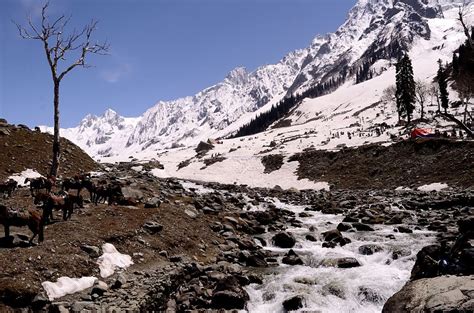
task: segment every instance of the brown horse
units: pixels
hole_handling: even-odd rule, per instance
[[[55,209],[62,210],[63,214],[63,221],[71,218],[73,211],[75,203],[81,208],[83,208],[83,200],[82,196],[72,195],[73,194],[68,194],[64,197],[57,196],[50,194],[46,198],[43,203],[43,217],[45,221],[49,221],[50,218],[53,219],[53,215],[52,211]]]
[[[44,239],[44,221],[41,215],[38,211],[32,209],[26,210],[9,210],[6,206],[0,205],[0,224],[4,225],[5,237],[10,237],[9,226],[15,226],[19,227],[28,226],[33,233],[33,235],[29,241],[31,244],[36,236],[39,235],[38,242],[42,242]]]

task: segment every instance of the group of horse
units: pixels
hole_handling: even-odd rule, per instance
[[[109,205],[123,198],[121,186],[118,182],[109,183],[105,180],[94,182],[89,175],[85,174],[77,175],[72,178],[67,178],[59,182],[53,177],[26,178],[24,184],[29,183],[30,193],[36,206],[42,209],[42,212],[33,208],[21,210],[22,209],[15,210],[0,204],[0,224],[4,225],[5,233],[5,237],[9,238],[9,226],[16,226],[18,227],[27,226],[34,233],[29,242],[32,243],[37,234],[39,243],[44,240],[44,226],[49,223],[54,219],[53,214],[53,210],[61,210],[64,221],[70,219],[76,206],[83,208],[84,199],[80,192],[85,189],[90,193],[90,202],[95,204],[108,202]],[[4,183],[0,183],[0,193],[10,198],[18,186],[16,181],[10,180]],[[55,194],[52,190],[57,186],[59,190]],[[74,189],[77,193],[72,192]]]

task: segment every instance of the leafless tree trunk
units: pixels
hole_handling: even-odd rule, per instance
[[[60,84],[65,75],[78,66],[84,67],[88,67],[85,61],[87,54],[107,54],[109,47],[108,42],[100,43],[91,43],[91,37],[96,28],[97,21],[93,20],[79,32],[74,30],[68,35],[65,34],[65,29],[70,19],[64,15],[62,15],[51,22],[47,16],[48,2],[42,7],[41,18],[41,25],[34,25],[30,17],[28,20],[28,26],[24,27],[17,23],[15,23],[22,38],[38,40],[42,42],[48,63],[51,71],[54,87],[54,124],[53,157],[50,173],[51,176],[57,176],[60,163],[60,125],[59,104]],[[59,69],[61,63],[66,60],[66,54],[77,51],[76,59],[73,63],[66,65]]]
[[[424,116],[424,106],[426,102],[426,99],[428,95],[428,87],[423,81],[419,80],[417,80],[415,84],[415,95],[417,100],[420,105],[421,109],[421,120],[423,120]]]
[[[439,88],[437,83],[433,83],[431,84],[430,85],[428,91],[431,98],[431,104],[433,104],[433,98],[436,99],[437,107],[438,105],[438,110],[436,111],[441,111],[441,106],[439,96]]]

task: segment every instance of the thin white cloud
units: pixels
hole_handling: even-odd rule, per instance
[[[106,81],[107,82],[111,83],[115,83],[130,73],[132,69],[130,64],[126,63],[121,63],[116,66],[116,67],[104,69],[100,71],[100,77]]]

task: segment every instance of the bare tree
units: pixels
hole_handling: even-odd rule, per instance
[[[432,100],[436,99],[437,107],[438,105],[438,110],[436,111],[440,111],[441,110],[441,106],[439,94],[439,87],[437,83],[433,83],[429,85],[428,90],[429,95],[431,99],[431,105],[433,105],[434,101]]]
[[[464,105],[464,112],[463,121],[465,124],[467,120],[467,116],[469,113],[469,109],[470,99],[474,97],[474,78],[473,76],[466,73],[465,74],[457,78],[456,85],[459,97],[461,101],[461,105]]]
[[[391,85],[382,91],[381,101],[385,103],[394,104],[396,103],[396,87],[395,85]],[[400,122],[401,116],[397,109],[398,114],[398,118]]]
[[[54,127],[53,158],[50,173],[51,176],[57,176],[59,168],[60,158],[59,115],[59,98],[60,84],[65,75],[77,67],[90,67],[86,62],[86,56],[89,54],[97,54],[102,55],[107,54],[110,45],[106,42],[101,43],[97,42],[92,42],[92,35],[96,28],[98,22],[93,20],[80,31],[74,30],[68,35],[64,33],[70,18],[62,15],[51,21],[47,14],[49,3],[47,3],[42,7],[41,16],[41,25],[35,25],[29,17],[28,20],[28,25],[24,27],[17,23],[15,23],[22,38],[27,39],[39,40],[42,44],[52,76],[54,87]],[[61,65],[66,61],[66,55],[76,54],[75,59],[72,63]]]
[[[420,80],[415,81],[415,94],[417,101],[420,105],[421,111],[421,120],[423,120],[424,116],[424,107],[429,93],[427,84]]]
[[[465,17],[467,13],[467,5],[465,0],[463,4],[463,5],[459,7],[458,18],[463,28],[464,33],[467,38],[467,42],[470,47],[473,48],[474,48],[474,41],[471,34],[469,29],[465,22]]]

